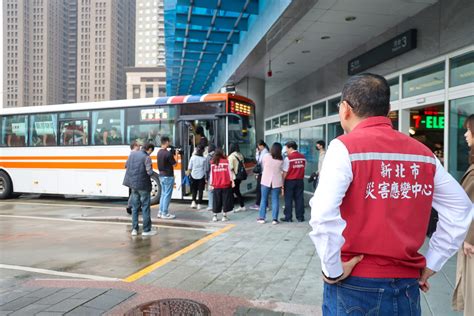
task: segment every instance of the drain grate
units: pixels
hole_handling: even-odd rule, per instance
[[[197,302],[192,300],[184,299],[164,299],[162,300],[154,301],[150,302],[140,305],[125,313],[125,316],[137,316],[141,315],[152,316],[169,316],[174,315],[191,316],[210,316],[211,313],[208,307],[203,304]]]

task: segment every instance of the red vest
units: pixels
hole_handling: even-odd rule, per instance
[[[294,151],[294,152],[288,155],[289,165],[288,171],[285,180],[289,180],[304,179],[304,174],[306,162],[304,155],[296,151]]]
[[[212,181],[211,185],[215,188],[219,189],[220,188],[231,188],[232,186],[231,180],[229,172],[229,163],[227,159],[221,159],[218,165],[214,164],[211,160],[211,167],[210,171],[212,174]]]
[[[393,129],[389,118],[383,117],[371,117],[359,123],[353,131],[337,138],[348,148],[352,167],[353,179],[341,204],[341,216],[348,223],[343,233],[345,242],[342,248],[342,260],[347,261],[355,255],[364,254],[364,258],[353,270],[352,275],[369,278],[419,278],[421,269],[426,265],[425,259],[418,251],[424,242],[431,210],[436,166],[434,155],[428,148],[416,140]]]

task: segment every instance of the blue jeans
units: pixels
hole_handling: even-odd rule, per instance
[[[139,227],[138,220],[138,209],[141,205],[142,209],[143,225],[143,231],[146,232],[150,231],[152,225],[150,215],[150,191],[132,189],[131,195],[132,213],[132,228],[138,231]]]
[[[417,279],[386,279],[350,277],[345,280],[336,284],[331,285],[324,283],[323,305],[322,308],[324,316],[341,315],[369,315],[374,316],[378,315],[385,316],[421,316],[420,297],[420,291]]]
[[[272,214],[273,220],[278,220],[279,208],[279,196],[281,192],[281,188],[271,188],[264,185],[261,185],[261,197],[259,213],[259,218],[265,219],[266,215],[266,210],[268,201],[268,197],[271,190],[272,202]]]
[[[159,211],[161,215],[167,215],[170,202],[172,194],[174,181],[174,177],[159,176],[159,178],[161,186],[161,191],[160,202]]]
[[[208,190],[208,208],[211,209],[213,208],[213,190]]]

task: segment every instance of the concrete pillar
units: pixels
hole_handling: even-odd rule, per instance
[[[236,94],[241,95],[253,100],[255,104],[256,124],[256,131],[257,141],[260,139],[264,139],[264,116],[265,94],[265,80],[251,77],[243,78],[236,86]]]

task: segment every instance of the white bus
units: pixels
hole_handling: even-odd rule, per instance
[[[152,142],[158,147],[152,155],[154,170],[157,171],[156,154],[162,136],[169,136],[172,144],[181,149],[178,163],[174,170],[175,178],[175,186],[172,199],[188,199],[190,194],[189,186],[182,186],[181,182],[196,140],[195,131],[200,125],[208,141],[221,146],[227,151],[231,143],[238,143],[245,158],[245,165],[249,173],[255,165],[255,151],[256,145],[254,104],[250,99],[230,94],[207,94],[201,95],[167,97],[28,107],[0,109],[0,199],[5,199],[23,193],[36,193],[107,197],[128,197],[129,189],[122,185],[125,172],[124,166],[130,151],[129,144],[136,139],[139,143]],[[153,176],[152,204],[159,203],[160,187],[157,177]],[[242,192],[249,192],[256,188],[255,178],[250,176],[241,186]]]

